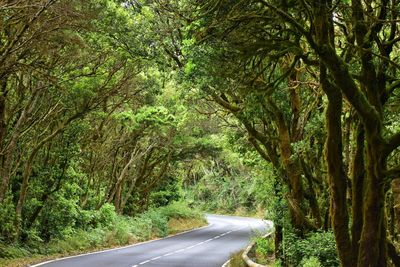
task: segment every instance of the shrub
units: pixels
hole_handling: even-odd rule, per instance
[[[301,263],[301,266],[304,267],[322,267],[322,266],[318,258],[313,256],[311,257],[306,259],[306,258],[303,259]]]
[[[189,207],[186,203],[182,202],[173,202],[173,203],[167,206],[158,209],[159,212],[169,219],[172,218],[189,218],[198,217],[202,216],[200,212],[194,209]]]
[[[274,253],[274,240],[271,238],[265,238],[261,237],[256,240],[257,251],[262,254],[266,255]]]
[[[11,246],[4,244],[0,242],[0,258],[4,258],[6,259],[22,257],[30,255],[29,254],[29,252],[25,249],[21,247],[17,246]]]
[[[159,237],[163,237],[167,235],[168,233],[168,220],[169,218],[162,212],[157,212],[156,210],[153,210],[149,211],[142,216],[144,216],[150,219],[152,227],[152,233]]]
[[[43,209],[40,216],[38,227],[38,232],[40,233],[40,237],[45,241],[49,241],[54,238],[58,238],[61,239],[70,235],[74,233],[74,230],[77,218],[80,216],[78,211],[80,208],[74,200],[70,200],[66,198],[61,194],[55,194],[48,202],[46,209]]]
[[[150,238],[151,238],[152,232],[152,226],[151,219],[144,216],[142,216],[130,220],[131,222],[130,228],[130,232],[139,240],[146,240]]]
[[[271,255],[273,255],[275,248],[274,240],[271,238],[265,238],[261,236],[256,238],[255,243],[255,258],[258,263],[260,263],[264,264],[268,262]]]
[[[317,232],[311,233],[304,239],[299,239],[295,234],[291,233],[286,233],[284,240],[285,255],[289,262],[288,263],[295,266],[299,266],[304,258],[307,259],[314,257],[318,259],[322,263],[324,267],[334,267],[339,266],[339,263],[336,250],[336,245],[333,234],[333,233],[329,231],[327,232]]]
[[[113,226],[116,221],[118,216],[115,210],[115,206],[109,203],[106,203],[98,210],[96,218],[96,222],[102,226],[103,227],[108,227]]]
[[[112,231],[108,234],[107,243],[111,245],[121,245],[128,244],[133,238],[133,234],[129,231],[130,229],[129,224],[129,220],[121,218],[113,227]]]
[[[73,209],[76,213],[72,216],[64,215],[59,211],[47,218],[46,225],[54,225],[56,219],[66,219],[57,224],[54,232],[47,232],[51,238],[49,242],[43,242],[35,231],[26,232],[28,236],[28,242],[25,242],[23,247],[8,245],[0,240],[0,258],[19,258],[29,256],[32,254],[43,254],[45,255],[86,250],[95,248],[129,244],[138,241],[147,240],[155,236],[160,237],[166,236],[169,232],[168,225],[169,220],[175,218],[201,218],[201,213],[190,208],[186,205],[182,203],[175,203],[165,207],[150,210],[134,218],[120,215],[116,213],[113,205],[107,204],[97,211],[76,210],[73,202],[61,197],[54,200],[53,207],[57,207],[62,203],[69,202],[63,211]],[[84,216],[81,218],[75,218],[78,213]],[[61,226],[68,226],[62,230]],[[45,214],[51,212],[46,210]]]
[[[16,234],[15,230],[15,226],[14,224],[16,219],[15,214],[15,207],[13,203],[10,195],[8,195],[1,204],[0,207],[0,242],[9,242],[13,240],[15,238]]]

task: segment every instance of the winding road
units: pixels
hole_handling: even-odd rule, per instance
[[[214,215],[207,215],[208,226],[195,230],[162,239],[137,244],[122,248],[109,250],[76,256],[38,264],[31,267],[41,266],[46,267],[169,267],[220,267],[224,262],[228,260],[231,254],[244,248],[248,243],[252,235],[266,232],[272,227],[272,223],[263,221],[258,219],[230,216]]]

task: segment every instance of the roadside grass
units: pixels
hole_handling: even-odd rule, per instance
[[[275,262],[274,253],[274,240],[271,238],[265,238],[260,235],[253,237],[254,244],[248,255],[254,262],[262,265],[269,266],[276,266],[274,260]],[[243,250],[238,252],[231,255],[231,259],[227,267],[248,267],[242,258]]]
[[[256,210],[244,208],[245,207],[239,207],[234,210],[229,210],[220,208],[214,209],[207,209],[207,207],[203,207],[202,209],[207,213],[213,213],[217,214],[234,216],[247,217],[263,219],[265,218],[266,211],[265,210],[260,208]]]
[[[247,267],[247,266],[243,260],[242,257],[242,253],[243,255],[244,250],[242,250],[238,252],[231,255],[231,257],[230,261],[228,265],[228,267]]]
[[[205,219],[202,213],[189,207],[183,203],[174,203],[168,206],[150,210],[138,216],[133,218],[117,215],[110,221],[109,225],[87,230],[78,229],[71,234],[60,240],[53,240],[48,243],[38,242],[30,242],[29,244],[13,245],[11,246],[0,243],[0,266],[5,267],[21,267],[40,262],[62,257],[92,252],[134,244],[140,242],[159,238],[200,227],[207,224]]]
[[[274,255],[275,248],[274,239],[269,237],[265,238],[261,236],[255,238],[255,244],[250,252],[250,257],[256,262],[262,265],[266,265],[270,264],[275,260]]]
[[[207,224],[205,220],[201,220],[194,218],[171,218],[168,223],[169,233],[170,234],[175,234],[186,231],[192,229],[201,227]]]

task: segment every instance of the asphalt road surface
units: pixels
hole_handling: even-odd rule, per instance
[[[231,254],[244,248],[249,242],[252,235],[264,233],[271,228],[271,224],[258,219],[239,217],[215,215],[207,215],[209,226],[174,236],[162,239],[134,245],[127,247],[66,258],[50,262],[38,264],[33,266],[54,267],[164,267],[219,267],[228,260]]]

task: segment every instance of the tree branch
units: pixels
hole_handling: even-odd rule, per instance
[[[388,155],[400,146],[400,132],[397,133],[393,135],[388,139],[384,148],[384,155],[388,156]]]
[[[235,113],[241,110],[239,107],[235,106],[214,93],[210,92],[209,92],[214,100],[216,102],[224,108],[228,110],[233,113]]]
[[[400,176],[400,167],[396,167],[391,169],[390,169],[385,172],[384,175],[385,175],[387,179],[391,180],[397,178],[399,178]]]
[[[318,47],[309,31],[305,28],[294,18],[289,14],[275,6],[270,4],[264,0],[259,0],[260,3],[269,8],[275,13],[282,17],[284,19],[297,29],[300,33],[304,35],[311,46],[315,49]]]

